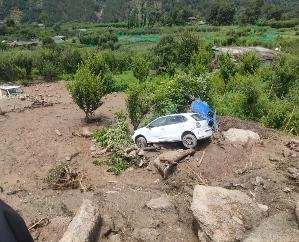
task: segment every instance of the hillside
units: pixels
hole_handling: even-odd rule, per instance
[[[42,22],[79,21],[108,22],[115,22],[126,21],[132,16],[141,15],[137,17],[146,16],[155,22],[158,20],[163,23],[180,24],[185,21],[190,16],[206,17],[210,11],[206,11],[213,9],[215,2],[221,6],[234,6],[231,8],[236,9],[236,18],[238,18],[248,9],[255,9],[254,6],[262,12],[260,18],[271,18],[277,16],[278,11],[279,17],[284,18],[292,17],[296,16],[296,10],[299,2],[295,0],[286,0],[282,1],[272,0],[254,0],[248,1],[240,0],[232,1],[234,0],[220,1],[222,2],[203,0],[198,1],[192,0],[155,0],[151,1],[141,0],[85,0],[86,1],[77,0],[0,0],[0,20],[10,16],[11,17],[26,22]],[[174,19],[174,23],[170,21]]]

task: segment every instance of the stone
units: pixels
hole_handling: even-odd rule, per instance
[[[258,206],[262,211],[266,213],[267,211],[268,213],[269,207],[266,205],[262,204],[258,204]]]
[[[193,195],[193,199],[191,209],[196,220],[199,226],[199,230],[198,234],[199,238],[210,238],[202,241],[219,241],[223,242],[228,241],[241,241],[245,236],[247,229],[253,228],[258,225],[263,217],[263,213],[256,202],[244,193],[237,190],[229,190],[224,188],[218,187],[205,186],[197,185],[194,190]]]
[[[97,149],[95,144],[90,147],[90,151],[95,152]]]
[[[249,130],[237,129],[232,128],[225,132],[223,132],[225,139],[233,143],[247,143],[249,140],[258,141],[260,140],[260,136],[256,133],[252,131]]]
[[[161,196],[161,197],[154,199],[153,199],[146,203],[146,206],[151,209],[154,210],[169,210],[175,207],[173,205],[171,201],[171,200],[168,196],[164,195]]]
[[[291,188],[287,187],[286,187],[282,190],[286,193],[290,193],[292,191]]]
[[[62,136],[62,133],[57,129],[56,128],[55,132],[58,136]]]
[[[82,136],[85,137],[91,137],[92,135],[92,131],[91,133],[88,127],[83,127],[81,133]]]
[[[296,222],[292,217],[291,213],[282,212],[277,214],[276,214],[267,218],[247,236],[244,240],[244,242],[256,242],[261,241],[282,242],[298,242],[299,234],[298,226]]]
[[[89,200],[84,200],[80,208],[73,219],[69,225],[67,230],[64,234],[62,238],[59,242],[83,242],[96,241],[98,238],[100,230],[100,226],[101,220],[99,210],[97,206],[93,202]]]

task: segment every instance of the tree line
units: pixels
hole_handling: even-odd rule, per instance
[[[11,18],[17,21],[30,22],[39,22],[49,24],[65,21],[80,21],[103,22],[126,22],[129,28],[159,25],[167,26],[174,25],[182,25],[187,23],[192,16],[198,19],[206,20],[210,24],[223,25],[235,23],[252,24],[267,20],[277,20],[295,18],[299,14],[298,1],[294,0],[274,1],[276,0],[231,0],[215,1],[202,0],[198,1],[190,0],[155,0],[151,1],[141,0],[137,1],[129,0],[87,0],[83,1],[79,0],[2,0],[0,3],[0,19]]]

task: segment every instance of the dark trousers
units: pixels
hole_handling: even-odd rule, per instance
[[[20,215],[14,210],[9,206],[1,200],[0,201],[0,242],[33,242],[33,240],[28,230],[24,221]]]

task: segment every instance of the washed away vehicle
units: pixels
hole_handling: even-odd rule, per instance
[[[23,92],[20,86],[7,86],[3,85],[5,86],[0,86],[0,98],[11,97],[21,95]]]
[[[197,146],[199,140],[210,138],[213,134],[212,127],[209,126],[208,121],[204,117],[199,114],[195,113],[183,113],[177,114],[169,115],[157,118],[145,127],[139,129],[135,131],[132,137],[133,141],[137,144],[138,147],[145,147],[149,144],[164,142],[182,142],[186,148],[193,148]]]

